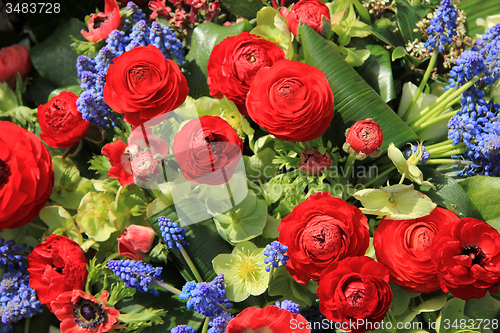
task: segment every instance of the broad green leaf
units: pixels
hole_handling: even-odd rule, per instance
[[[312,305],[316,298],[316,291],[313,286],[317,287],[317,283],[314,281],[310,281],[308,285],[304,286],[296,282],[286,269],[285,267],[281,266],[274,270],[273,276],[269,284],[268,292],[270,296],[283,296],[282,300],[286,299],[291,300],[299,304],[300,307],[307,307]]]
[[[500,178],[495,177],[475,176],[464,180],[459,183],[465,191],[469,197],[473,216],[486,222],[493,221],[500,219],[500,206],[498,203],[498,195],[500,192]]]
[[[424,193],[428,196],[436,203],[452,211],[461,218],[473,216],[470,201],[467,194],[457,181],[431,168],[424,167],[422,170],[425,178],[436,186],[436,190],[430,189]]]
[[[186,57],[186,60],[183,66],[186,71],[185,75],[187,80],[190,91],[190,95],[196,97],[209,95],[209,91],[207,81],[207,64],[211,53],[214,47],[224,39],[230,36],[235,36],[245,31],[250,31],[252,27],[247,20],[229,27],[225,26],[221,26],[211,22],[201,24],[194,29],[191,42],[192,47]]]
[[[6,82],[0,82],[0,115],[2,112],[6,112],[18,106],[18,103],[17,98],[15,92],[11,89],[10,88]]]
[[[471,318],[480,319],[487,319],[491,320],[495,318],[500,311],[500,300],[494,299],[488,291],[485,297],[480,299],[472,298],[466,303],[465,308],[465,314]]]
[[[282,219],[276,218],[272,217],[274,216],[268,215],[266,221],[266,225],[262,234],[263,237],[270,239],[274,239],[278,238],[279,234],[278,227],[281,220]]]
[[[230,253],[233,248],[219,236],[211,219],[209,220],[185,226],[186,232],[186,239],[190,245],[184,247],[186,251],[194,263],[200,274],[205,281],[210,281],[216,276],[211,263],[214,258],[221,253]],[[161,238],[161,232],[158,225],[158,216],[164,216],[174,222],[179,222],[179,218],[174,207],[180,207],[184,210],[188,210],[193,211],[198,210],[202,211],[206,209],[203,201],[194,199],[187,199],[170,206],[146,219],[149,224]],[[177,259],[178,268],[185,278],[194,279],[192,275],[179,252],[176,249],[171,251]]]
[[[287,59],[291,59],[293,56],[293,44],[291,44],[291,39],[293,37],[285,21],[277,10],[271,7],[265,7],[257,13],[257,23],[255,28],[249,33],[261,36],[267,40],[277,44],[286,54]]]
[[[61,156],[56,156],[51,160],[53,161],[54,175],[54,186],[51,194],[50,199],[56,202],[67,209],[77,209],[81,200],[88,191],[92,190],[92,184],[90,180],[80,176],[80,173],[74,164],[70,159],[64,159],[63,161]]]
[[[394,28],[391,21],[386,18],[382,18],[374,23],[374,25],[369,29],[372,34],[389,45],[393,47],[404,47],[404,43],[401,42],[393,32]]]
[[[335,100],[334,108],[338,114],[333,120],[329,130],[324,134],[335,143],[342,144],[345,140],[345,130],[355,122],[364,119],[371,118],[380,125],[384,133],[384,143],[382,147],[382,151],[386,150],[390,142],[394,142],[395,145],[400,146],[410,141],[419,139],[409,128],[380,97],[360,75],[350,66],[346,63],[335,44],[324,39],[307,25],[302,25],[301,30],[302,42],[306,63],[319,69],[326,75],[333,93]]]
[[[247,0],[243,1],[239,0],[221,0],[221,5],[225,8],[231,13],[235,15],[245,17],[243,18],[251,19],[256,17],[256,13],[264,6],[261,0]]]
[[[471,37],[476,37],[476,34],[481,34],[485,31],[484,27],[477,25],[476,20],[480,18],[486,18],[487,16],[496,14],[500,13],[500,1],[490,1],[486,2],[483,0],[466,0],[468,1],[463,1],[458,4],[459,9],[464,10],[467,15],[468,35]]]
[[[439,310],[443,308],[447,301],[447,296],[445,295],[441,295],[428,300],[427,300],[412,308],[412,311],[415,311],[420,313],[425,312],[431,312]]]
[[[345,61],[351,66],[354,67],[358,67],[364,64],[365,60],[367,60],[370,56],[370,51],[366,49],[361,50],[357,50],[353,48],[345,48],[344,46],[340,46],[340,50],[345,57]]]
[[[386,103],[391,100],[395,99],[396,95],[393,78],[390,55],[388,51],[383,47],[379,45],[375,45],[367,44],[366,49],[370,51],[370,56],[364,63],[358,72],[380,96]]]
[[[405,0],[396,0],[397,24],[400,30],[403,37],[405,43],[408,43],[408,41],[413,41],[420,38],[420,33],[417,31],[416,33],[414,30],[419,19],[415,11],[411,5]]]
[[[47,231],[47,235],[54,234],[66,236],[76,242],[81,246],[83,243],[83,239],[82,235],[80,231],[77,227],[71,216],[63,207],[59,206],[45,206],[40,212],[39,216],[42,221],[49,227]]]
[[[65,87],[75,85],[79,85],[79,80],[76,69],[76,62],[78,55],[70,46],[73,42],[70,36],[83,40],[80,31],[87,26],[76,18],[72,18],[65,22],[61,22],[57,29],[46,39],[41,43],[32,48],[31,53],[30,52],[33,65],[43,78],[47,79],[50,83],[56,87]]]
[[[400,287],[400,286],[390,283],[391,288],[393,293],[393,299],[390,312],[392,316],[399,316],[403,314],[407,310],[410,303],[411,298],[414,298],[420,295],[419,293],[412,293],[405,290]]]
[[[50,93],[48,97],[48,101],[52,98],[60,94],[61,92],[66,91],[72,92],[76,95],[78,96],[80,94],[81,90],[80,86],[78,85],[74,85],[72,86],[65,87],[61,88],[58,88],[54,90]]]
[[[459,330],[455,328],[451,327],[455,320],[460,321],[461,319],[465,319],[464,311],[465,301],[461,299],[457,298],[451,298],[445,305],[441,311],[440,315],[437,321],[437,332],[442,333],[455,332]]]

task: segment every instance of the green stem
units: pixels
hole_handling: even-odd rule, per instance
[[[375,178],[364,184],[365,187],[367,187],[374,183],[391,172],[396,169],[396,168],[395,164],[388,169],[383,172],[378,176]]]
[[[453,164],[458,165],[462,164],[463,165],[470,164],[473,162],[469,163],[465,163],[470,161],[464,161],[453,159],[430,159],[424,164]]]
[[[178,289],[170,285],[156,279],[151,279],[153,280],[152,282],[157,285],[170,292],[176,295],[180,295],[182,293],[181,290]]]
[[[429,151],[430,151],[436,148],[448,145],[452,143],[454,141],[452,140],[446,140],[444,141],[430,145],[426,145],[426,150]]]
[[[351,174],[352,168],[356,159],[356,153],[354,152],[350,154],[346,161],[345,165],[345,169],[346,181],[347,181],[351,178]]]
[[[433,158],[448,157],[450,156],[462,154],[468,151],[468,149],[467,147],[463,147],[463,148],[454,149],[444,152],[432,155],[433,154],[429,155]]]
[[[420,125],[431,117],[435,113],[444,111],[446,106],[450,103],[456,99],[464,92],[472,86],[479,80],[479,76],[475,76],[472,80],[468,82],[448,96],[448,97],[437,104],[435,103],[436,105],[429,109],[430,111],[425,115],[419,119],[414,122],[416,126]],[[413,124],[407,123],[409,126]]]
[[[407,121],[404,121],[408,124],[411,124],[417,121],[421,117],[425,115],[432,105],[430,105],[423,109],[416,115]],[[433,104],[437,105],[439,103],[447,98],[453,91],[453,89],[448,89],[447,91],[440,96],[438,98]]]
[[[449,151],[452,149],[455,149],[462,148],[466,147],[466,144],[462,142],[456,145],[452,145],[451,142],[447,145],[435,148],[427,149],[427,147],[426,146],[426,151],[428,151],[430,155],[433,155]]]
[[[32,222],[33,223],[29,223],[28,226],[33,227],[33,228],[45,231],[47,230],[47,227],[40,226]]]
[[[199,282],[204,282],[204,281],[196,268],[193,262],[183,247],[182,249],[181,247],[180,252],[188,265],[190,269],[194,275],[198,283]]]
[[[436,63],[438,56],[439,53],[437,48],[435,48],[422,80],[413,98],[404,115],[403,120],[407,122],[409,115],[414,107],[424,88],[427,83],[427,82]]]
[[[413,130],[418,134],[420,133],[429,126],[430,126],[443,120],[449,119],[453,116],[457,114],[457,110],[453,112],[449,112],[439,116],[435,117],[432,119],[427,121],[422,124],[417,126],[417,125],[411,126],[409,127]]]
[[[119,200],[123,189],[123,186],[120,186],[117,192],[115,199],[114,208],[116,212],[118,209]]]
[[[30,323],[30,318],[26,318],[24,330],[25,333],[29,333]]]
[[[207,333],[208,329],[209,317],[206,317],[204,321],[203,327],[202,329],[202,333]]]

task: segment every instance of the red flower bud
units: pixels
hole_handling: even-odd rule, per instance
[[[352,125],[350,129],[346,132],[346,142],[343,147],[346,152],[356,152],[357,154],[372,155],[372,156],[377,154],[383,142],[383,133],[381,127],[375,122],[370,119],[359,121]]]
[[[301,162],[299,166],[300,170],[310,175],[316,175],[320,174],[322,170],[327,170],[331,167],[332,163],[331,157],[328,153],[322,154],[315,148],[308,148],[303,150],[301,154]]]
[[[301,0],[293,5],[290,11],[282,10],[280,12],[282,16],[286,18],[288,27],[295,37],[296,35],[297,37],[299,24],[300,22],[307,25],[320,34],[323,34],[323,23],[322,18],[324,17],[326,21],[330,22],[330,10],[324,3],[318,0]]]
[[[156,234],[154,230],[150,227],[141,226],[137,225],[131,225],[125,229],[121,236],[117,236],[119,254],[125,256],[134,260],[142,260],[145,254],[151,250],[152,244]]]
[[[11,46],[0,49],[0,82],[6,82],[11,89],[15,89],[16,83],[16,76],[17,72],[20,72],[23,80],[25,80],[26,76],[30,71],[32,66],[29,52],[24,46],[15,44]]]

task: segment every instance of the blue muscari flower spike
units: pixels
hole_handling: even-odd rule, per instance
[[[87,56],[80,56],[77,60],[77,73],[81,81],[80,88],[84,90],[77,101],[78,109],[84,119],[105,128],[116,126],[116,117],[103,99],[103,91],[109,66],[115,58],[136,47],[152,44],[158,47],[166,59],[175,58],[179,64],[185,61],[185,57],[182,42],[178,40],[177,35],[164,25],[154,21],[149,25],[145,14],[132,2],[128,2],[126,11],[133,12],[131,16],[125,19],[125,31],[115,30],[108,35],[105,46],[100,50],[95,59]]]
[[[141,261],[127,260],[109,260],[107,263],[108,268],[125,283],[128,288],[136,288],[137,291],[142,292],[149,292],[159,297],[159,292],[153,288],[155,281],[163,282],[160,277],[162,271],[162,267],[154,267],[149,264],[145,264]]]
[[[222,273],[210,283],[204,282],[195,284],[193,281],[189,282],[182,288],[182,292],[179,296],[179,300],[187,300],[186,307],[204,315],[205,316],[213,318],[219,316],[226,310],[232,307],[232,305],[229,300],[225,295],[224,277]]]
[[[171,330],[171,333],[196,333],[196,331],[193,327],[186,325],[179,325],[177,326]]]
[[[432,51],[436,47],[438,47],[440,51],[443,51],[444,45],[451,44],[453,36],[457,35],[456,31],[457,27],[456,20],[457,20],[458,12],[451,0],[443,0],[436,11],[436,16],[430,20],[431,26],[426,29],[429,34],[429,39],[425,42],[425,47],[428,47]]]
[[[29,277],[29,273],[25,266],[18,269],[10,269],[2,275],[2,280],[0,283],[0,310],[2,326],[14,324],[24,318],[30,318],[34,315],[41,313],[44,306],[37,299],[35,290],[30,288]]]
[[[422,146],[422,155],[418,163],[419,164],[425,164],[428,160],[430,156],[430,152],[425,149],[425,146]],[[412,154],[413,153],[417,151],[418,147],[417,145],[413,145],[412,143],[411,148],[407,148],[404,150],[404,154],[406,157],[410,157]]]
[[[2,238],[0,238],[0,269],[3,269],[6,265],[8,269],[12,269],[22,267],[26,267],[28,253],[23,253],[27,246],[26,244],[21,244],[16,246],[14,240],[10,240],[6,241]]]
[[[276,307],[284,309],[292,313],[299,313],[300,311],[300,306],[296,303],[292,301],[288,300],[285,300],[280,303],[278,300],[275,304]]]
[[[174,247],[174,242],[177,249],[181,249],[183,245],[186,246],[190,244],[184,240],[185,236],[185,229],[178,226],[177,222],[172,222],[171,220],[164,217],[163,215],[158,218],[158,224],[162,233],[162,236],[168,247],[171,249]]]
[[[206,332],[208,333],[224,333],[230,320],[234,318],[233,317],[232,315],[226,312],[223,312],[222,314],[214,318],[210,319],[208,324],[211,328]]]
[[[284,267],[289,259],[289,257],[284,254],[288,249],[288,247],[284,245],[277,241],[273,241],[272,243],[267,245],[263,253],[266,257],[264,263],[269,265],[265,268],[267,272],[271,272],[271,267],[277,268],[281,263]]]

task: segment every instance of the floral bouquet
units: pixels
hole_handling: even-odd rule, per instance
[[[500,191],[500,14],[500,2],[493,0],[157,0],[122,3],[112,0],[41,2],[0,0],[0,332],[87,333],[122,332],[223,333],[400,332],[500,332],[500,211],[497,197]]]

